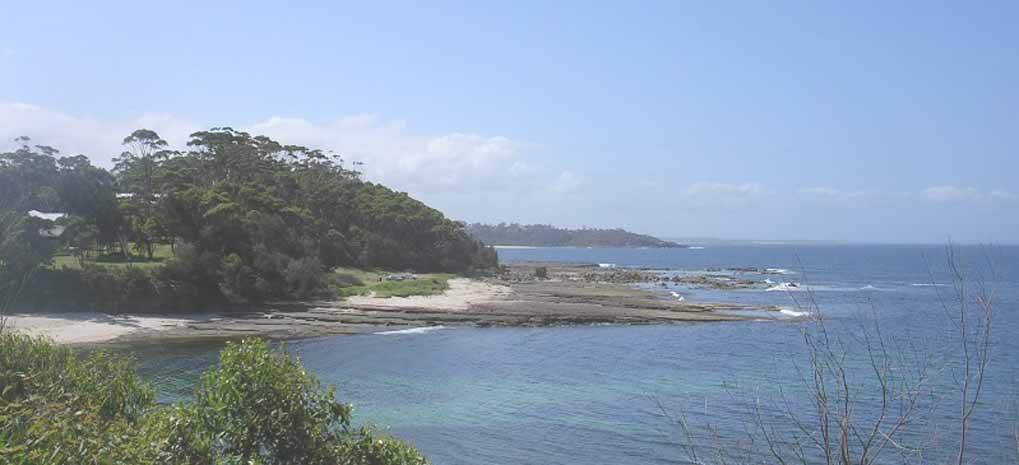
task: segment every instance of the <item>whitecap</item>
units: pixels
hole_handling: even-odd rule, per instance
[[[399,330],[377,332],[373,334],[380,335],[395,335],[418,334],[423,334],[439,330],[446,329],[446,326],[432,326],[428,327],[421,327]]]
[[[767,268],[766,267],[765,272],[773,274],[786,275],[792,275],[797,273],[795,272],[787,269],[781,268]]]
[[[766,291],[800,291],[805,289],[797,283],[785,282],[768,288]]]
[[[798,311],[785,307],[780,308],[780,313],[794,318],[802,317],[806,316],[810,314],[810,312],[804,311]]]
[[[774,280],[773,282],[770,278],[766,278],[764,281],[764,283],[769,284],[774,284]]]

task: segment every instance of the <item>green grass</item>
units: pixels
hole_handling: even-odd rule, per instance
[[[126,260],[118,254],[109,255],[97,257],[92,257],[86,260],[86,264],[110,267],[123,267],[132,266],[144,268],[154,268],[160,266],[174,256],[171,247],[167,244],[157,244],[154,248],[153,260],[149,260],[143,254],[137,254],[134,248],[134,244],[129,243],[128,248],[130,257]],[[77,257],[66,253],[61,253],[54,256],[53,262],[50,267],[53,269],[67,268],[72,269],[79,269],[81,265]]]
[[[400,281],[384,281],[385,277],[394,273],[381,270],[363,270],[352,268],[339,268],[333,272],[338,288],[338,292],[341,297],[374,295],[379,298],[440,294],[449,288],[448,281],[455,275],[440,273],[417,275],[417,279]]]

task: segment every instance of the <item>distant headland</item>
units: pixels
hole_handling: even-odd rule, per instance
[[[524,225],[513,223],[502,223],[494,225],[475,223],[467,226],[467,231],[475,238],[487,244],[502,246],[561,247],[641,247],[664,248],[683,248],[687,246],[675,242],[663,240],[652,236],[630,232],[620,228],[610,229],[585,228],[581,229],[570,229],[538,224]]]

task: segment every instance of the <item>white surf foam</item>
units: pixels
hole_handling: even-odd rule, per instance
[[[428,327],[422,327],[400,330],[377,332],[373,334],[380,335],[396,335],[419,334],[423,334],[440,330],[447,328],[444,326],[432,326]]]
[[[684,301],[685,299],[685,297],[674,291],[670,291],[671,295],[679,301]]]
[[[705,248],[702,246],[691,246],[687,248],[690,250],[702,250]]]
[[[612,263],[600,263],[597,265],[601,268],[616,268],[617,265]]]
[[[785,282],[768,288],[766,291],[772,291],[770,292],[781,291],[789,292],[792,291],[800,291],[805,290],[802,286],[797,283]]]
[[[799,317],[803,317],[808,315],[811,313],[804,311],[799,311],[791,309],[792,308],[783,307],[780,309],[780,313],[795,318]]]
[[[787,269],[779,268],[767,268],[764,270],[768,273],[784,275],[793,275],[797,273],[795,272]]]

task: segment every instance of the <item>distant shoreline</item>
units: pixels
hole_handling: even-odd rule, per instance
[[[466,231],[472,236],[483,243],[527,247],[619,247],[680,248],[684,245],[649,235],[636,233],[619,228],[611,229],[589,228],[573,229],[556,227],[551,225],[506,223],[492,224],[473,223],[466,226]]]
[[[490,245],[496,249],[507,249],[512,250],[517,249],[521,250],[534,249],[551,249],[555,248],[572,249],[609,249],[613,248],[626,249],[673,249],[677,248],[686,249],[699,247],[689,245],[667,246],[635,246],[613,245],[603,245],[581,246],[574,245],[554,246],[515,245]]]

